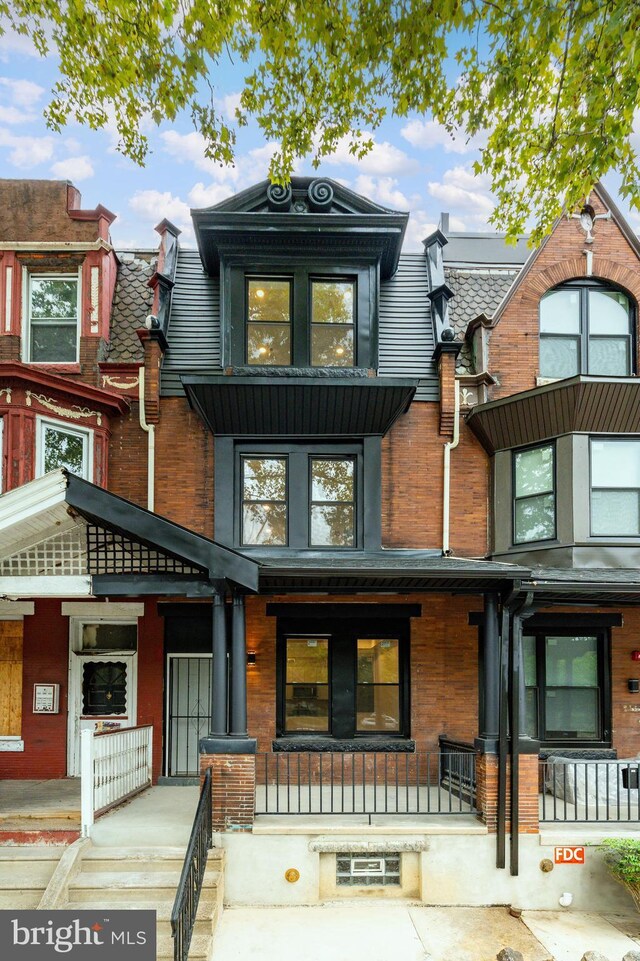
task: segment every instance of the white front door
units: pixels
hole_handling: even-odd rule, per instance
[[[84,730],[105,730],[134,726],[137,718],[137,650],[133,649],[105,650],[93,651],[87,641],[95,635],[95,624],[85,623],[72,624],[70,651],[68,713],[68,776],[80,776],[80,733]]]

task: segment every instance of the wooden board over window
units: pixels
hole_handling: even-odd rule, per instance
[[[18,620],[12,621],[0,621],[0,736],[21,736],[22,704],[23,637],[23,622]]]

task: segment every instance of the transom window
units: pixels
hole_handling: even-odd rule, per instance
[[[317,735],[338,737],[395,736],[408,735],[408,712],[407,627],[397,622],[384,624],[356,623],[351,626],[344,622],[322,621],[327,633],[317,634],[280,630],[280,702],[278,728],[280,734]]]
[[[352,446],[341,456],[334,452],[326,455],[320,446],[314,449],[304,448],[291,450],[282,456],[245,453],[240,454],[241,492],[242,499],[240,543],[245,546],[280,546],[334,548],[356,547],[358,536],[357,486],[358,460],[356,449]]]
[[[38,431],[37,458],[39,476],[60,468],[65,468],[71,472],[86,479],[91,479],[91,445],[92,431],[77,430],[55,422],[40,419]]]
[[[633,312],[629,298],[621,291],[594,284],[576,283],[548,292],[540,301],[540,373],[542,377],[562,379],[582,373],[606,376],[625,376],[633,373]]]
[[[523,638],[526,703],[525,716],[525,733],[544,742],[602,742],[609,737],[604,677],[606,659],[605,652],[608,635],[604,632],[576,635],[560,630],[533,633]]]
[[[591,438],[591,535],[640,536],[640,441],[636,439],[602,439]]]
[[[27,289],[28,337],[28,360],[32,362],[49,363],[75,363],[78,358],[79,282],[78,275],[62,276],[38,275],[29,275]]]
[[[551,444],[513,452],[513,543],[518,544],[551,539],[555,537],[555,446]]]

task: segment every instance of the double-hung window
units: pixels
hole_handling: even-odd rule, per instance
[[[582,374],[609,376],[627,376],[633,372],[633,310],[629,298],[621,291],[593,283],[580,282],[563,286],[544,295],[540,303],[540,375],[545,378],[560,379]]]
[[[79,324],[79,302],[80,290],[79,275],[59,275],[29,274],[27,278],[26,288],[27,304],[27,360],[31,362],[44,363],[75,363],[78,359]]]
[[[92,480],[92,431],[73,428],[59,422],[39,418],[37,434],[37,472],[38,476],[63,467],[77,475],[86,479]]]
[[[640,439],[618,438],[613,439],[591,438],[591,535],[596,536],[625,536],[638,537],[640,533]]]
[[[518,544],[553,539],[556,533],[555,460],[555,448],[553,444],[513,451],[513,543]]]
[[[601,743],[609,738],[609,723],[608,684],[606,680],[607,664],[608,632],[599,630],[577,635],[569,629],[559,628],[533,632],[523,638],[525,694],[526,702],[524,728],[526,734],[547,743]]]
[[[281,546],[331,548],[347,548],[357,546],[360,524],[357,498],[360,452],[355,445],[346,445],[342,451],[320,445],[313,447],[295,446],[281,453],[256,450],[239,452],[241,506],[239,543],[244,546]]]

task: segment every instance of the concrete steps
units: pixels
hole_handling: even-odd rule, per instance
[[[0,846],[0,909],[31,908],[37,907],[65,848],[64,846]]]
[[[185,851],[180,848],[136,848],[117,847],[109,848],[92,846],[84,852],[79,873],[69,882],[67,903],[63,907],[73,909],[138,909],[155,910],[157,918],[157,959],[173,958],[174,949],[170,921],[173,904],[181,873]],[[189,955],[190,961],[208,961],[211,956],[213,935],[222,911],[223,893],[223,850],[214,848],[209,854]]]

